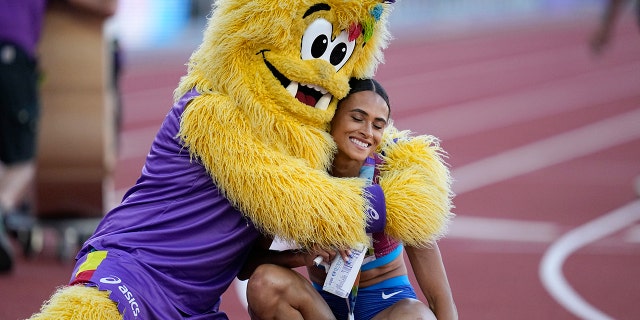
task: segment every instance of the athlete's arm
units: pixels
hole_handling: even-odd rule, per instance
[[[438,245],[435,242],[427,247],[421,248],[406,246],[405,249],[415,276],[422,292],[427,299],[429,306],[439,320],[454,320],[458,319],[457,309],[456,308]]]
[[[256,241],[242,269],[237,276],[239,280],[244,280],[248,279],[256,268],[261,264],[272,264],[288,268],[295,268],[305,266],[313,266],[315,257],[322,257],[324,261],[332,261],[336,254],[340,254],[345,260],[349,255],[349,250],[342,250],[324,249],[314,245],[311,250],[307,251],[298,249],[276,250],[271,250],[270,247],[274,239],[264,236]]]

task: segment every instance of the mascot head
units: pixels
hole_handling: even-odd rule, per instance
[[[248,113],[261,113],[266,112],[298,120],[300,124],[326,129],[337,105],[337,100],[345,96],[349,89],[348,84],[349,77],[371,77],[382,58],[382,50],[386,45],[389,38],[386,21],[392,1],[369,0],[219,0],[213,4],[213,11],[204,34],[203,43],[193,54],[189,62],[189,72],[182,80],[175,94],[177,99],[194,87],[201,93],[217,93],[228,96]]]

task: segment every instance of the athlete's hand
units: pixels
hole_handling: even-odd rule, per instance
[[[340,255],[344,261],[348,261],[351,251],[350,249],[340,249],[326,248],[322,248],[314,244],[310,251],[310,257],[312,261],[309,265],[320,264],[323,262],[330,264],[334,259],[336,255]],[[321,261],[316,260],[317,258],[321,258]]]

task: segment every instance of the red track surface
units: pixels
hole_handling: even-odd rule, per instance
[[[640,175],[640,34],[633,20],[627,17],[618,25],[611,48],[600,57],[591,56],[585,42],[597,18],[587,17],[582,20],[550,21],[456,34],[445,37],[396,36],[386,54],[386,63],[379,68],[378,77],[390,93],[396,127],[439,136],[447,152],[455,181],[457,216],[448,235],[440,245],[461,319],[578,319],[577,313],[597,320],[598,311],[616,319],[637,319],[640,288],[637,283],[640,269],[640,200],[633,190],[633,179]],[[123,81],[125,118],[121,156],[115,175],[116,187],[121,190],[131,185],[137,177],[152,138],[171,103],[172,92],[185,69],[184,64],[192,47],[185,50],[131,55]],[[67,282],[72,264],[57,262],[50,246],[34,260],[21,259],[12,275],[0,277],[0,319],[27,318],[58,286]],[[247,319],[233,286],[224,297],[223,307],[232,319]],[[622,217],[620,225],[605,221],[589,224],[598,217]],[[594,226],[595,235],[580,227]],[[542,277],[540,269],[550,271]]]

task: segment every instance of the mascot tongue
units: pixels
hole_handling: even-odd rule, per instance
[[[296,99],[303,103],[313,107],[316,105],[317,101],[317,99],[311,95],[308,95],[303,92],[299,90],[296,94]]]
[[[326,109],[326,105],[317,105],[323,96],[323,93],[318,90],[318,89],[310,87],[309,85],[298,84],[295,86],[290,85],[286,88],[291,94],[295,96],[295,98],[304,104],[315,108],[319,108],[323,110]],[[293,92],[295,89],[295,95]]]

